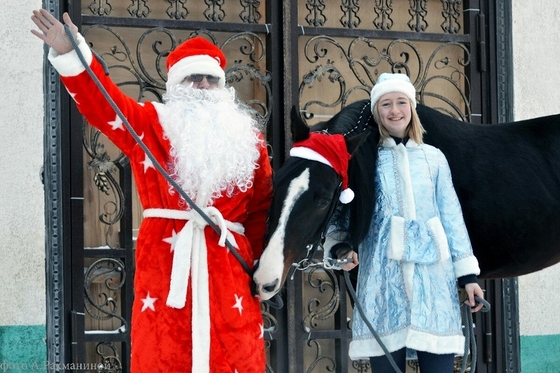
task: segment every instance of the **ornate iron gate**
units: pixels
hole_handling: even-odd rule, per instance
[[[141,101],[161,99],[165,78],[164,57],[180,42],[194,33],[203,34],[223,48],[229,61],[226,73],[228,84],[235,86],[241,98],[255,107],[265,125],[274,168],[281,166],[289,147],[288,122],[290,107],[295,104],[310,124],[330,116],[349,103],[367,96],[378,75],[386,70],[409,73],[419,93],[421,102],[473,123],[506,121],[508,114],[491,108],[507,106],[507,64],[507,39],[500,40],[507,32],[508,9],[506,1],[410,0],[378,0],[369,2],[354,0],[260,1],[256,0],[188,2],[184,0],[109,0],[69,1],[45,0],[45,6],[57,16],[68,10],[92,46],[107,62],[112,76],[125,92]],[[47,195],[48,360],[55,371],[70,364],[85,364],[94,371],[128,372],[130,312],[133,295],[134,238],[141,216],[126,158],[97,132],[86,125],[62,89],[51,67],[47,64],[45,175]],[[339,274],[317,269],[295,274],[285,287],[286,306],[280,311],[262,308],[265,321],[269,372],[370,372],[369,362],[350,362],[347,356],[352,314]],[[517,361],[515,280],[488,281],[485,286],[496,312],[476,321],[479,346],[478,372],[514,372],[519,365]]]

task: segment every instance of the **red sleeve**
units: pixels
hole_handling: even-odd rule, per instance
[[[67,77],[61,75],[61,80],[76,103],[78,109],[91,125],[97,128],[103,133],[119,148],[128,155],[135,146],[136,142],[94,81],[86,70],[78,75]],[[148,131],[156,130],[152,124],[158,122],[156,111],[151,103],[142,104],[124,94],[111,80],[105,73],[101,64],[94,57],[90,67],[110,96],[127,119],[136,133],[141,137]]]

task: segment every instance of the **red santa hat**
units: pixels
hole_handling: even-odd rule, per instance
[[[172,86],[181,82],[188,76],[194,74],[212,75],[220,78],[218,85],[222,89],[225,84],[225,74],[224,70],[227,62],[224,53],[215,45],[209,41],[201,37],[195,37],[185,41],[172,51],[167,58],[166,63],[168,74],[166,85],[167,91]]]
[[[343,135],[339,134],[328,135],[323,133],[311,132],[309,138],[295,143],[294,143],[289,155],[312,160],[318,161],[332,167],[342,180],[342,191],[339,199],[341,203],[346,204],[352,201],[354,197],[354,192],[348,186],[348,166],[351,155],[348,152],[345,140]]]

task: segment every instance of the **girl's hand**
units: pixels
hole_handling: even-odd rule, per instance
[[[346,271],[349,271],[356,267],[359,263],[358,259],[358,255],[355,251],[350,251],[349,253],[342,258],[340,259],[352,259],[352,261],[344,264],[340,264],[340,268]]]
[[[471,307],[471,312],[473,313],[477,312],[483,308],[483,303],[476,304],[475,296],[481,297],[480,298],[484,299],[484,293],[478,283],[470,283],[465,285],[465,290],[469,298],[464,302]]]

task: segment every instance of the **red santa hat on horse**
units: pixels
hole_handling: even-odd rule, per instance
[[[341,186],[342,190],[339,199],[341,203],[346,204],[352,201],[354,197],[354,192],[348,186],[348,169],[349,161],[351,156],[348,152],[344,136],[340,134],[328,134],[317,132],[311,132],[308,139],[300,141],[294,143],[289,155],[320,162],[333,168],[336,173],[341,177]]]

